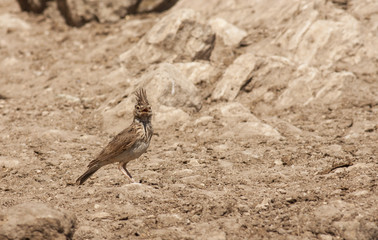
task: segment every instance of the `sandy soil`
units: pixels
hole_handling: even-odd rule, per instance
[[[165,128],[154,125],[155,132],[149,150],[140,159],[129,164],[128,169],[141,184],[130,184],[114,165],[104,167],[81,187],[72,184],[85,169],[88,162],[99,153],[112,136],[104,131],[101,114],[95,110],[114,95],[114,89],[101,79],[118,67],[118,55],[132,46],[139,38],[122,38],[123,22],[108,24],[90,23],[79,29],[67,27],[54,6],[40,15],[29,14],[20,11],[15,1],[8,0],[0,2],[0,15],[10,14],[28,23],[29,28],[15,21],[15,28],[1,28],[0,51],[1,64],[0,83],[0,193],[0,206],[4,209],[17,204],[30,201],[42,202],[74,212],[79,222],[73,239],[245,239],[334,239],[368,237],[377,239],[378,204],[377,197],[377,119],[378,114],[377,101],[348,102],[335,108],[331,107],[292,108],[272,115],[256,115],[278,130],[284,136],[278,140],[260,136],[250,139],[237,138],[238,133],[223,135],[221,122],[214,112],[213,120],[194,125],[194,120],[211,113],[210,109],[217,103],[204,100],[203,108],[198,112],[191,113],[191,121],[183,126],[178,124]],[[157,15],[136,16],[148,23],[136,31],[142,36],[153,24]],[[360,135],[349,139],[344,137],[354,131]],[[377,86],[376,80],[369,83],[373,90]],[[212,90],[200,89],[205,93]]]

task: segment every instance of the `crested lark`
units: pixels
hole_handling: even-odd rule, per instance
[[[89,163],[88,167],[89,169],[81,176],[76,180],[76,184],[81,185],[93,174],[102,167],[109,164],[119,162],[118,169],[133,182],[135,182],[126,168],[128,162],[141,156],[146,151],[149,146],[153,131],[151,123],[152,112],[147,97],[145,89],[141,89],[135,93],[137,100],[133,114],[134,118],[132,124],[127,128],[118,134],[101,152],[98,157]]]

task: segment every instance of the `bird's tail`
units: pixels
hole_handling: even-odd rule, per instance
[[[92,166],[82,175],[76,180],[76,184],[79,185],[83,184],[86,180],[96,172],[101,166],[95,165],[93,166]]]

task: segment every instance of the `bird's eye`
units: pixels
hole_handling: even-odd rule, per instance
[[[140,108],[140,106],[137,105],[136,108],[138,111]]]

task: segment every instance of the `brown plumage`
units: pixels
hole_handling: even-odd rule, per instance
[[[147,97],[146,92],[143,88],[135,92],[137,100],[134,110],[134,119],[131,125],[115,136],[101,152],[98,157],[89,163],[87,171],[75,181],[78,185],[82,184],[99,169],[104,166],[109,164],[119,162],[118,169],[124,174],[133,182],[135,182],[126,168],[127,163],[132,160],[137,158],[145,152],[149,146],[153,131],[151,123],[152,112]]]

